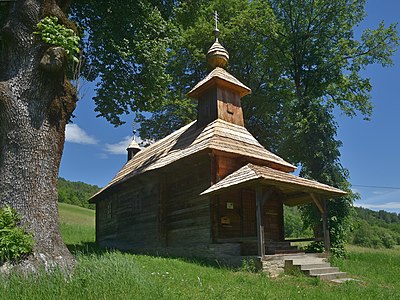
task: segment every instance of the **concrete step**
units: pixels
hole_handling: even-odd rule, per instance
[[[346,277],[347,275],[347,273],[345,272],[334,272],[330,273],[314,274],[310,275],[310,276],[314,277],[318,277],[321,280],[331,281],[332,280]]]
[[[310,265],[317,264],[322,264],[327,263],[325,259],[323,258],[317,258],[313,259],[303,259],[285,260],[290,263],[294,266]]]
[[[360,281],[353,278],[343,277],[344,278],[339,278],[330,280],[331,282],[338,283],[343,283],[349,281]]]
[[[339,272],[339,268],[335,267],[322,267],[324,268],[319,268],[303,269],[302,270],[305,274],[309,275],[313,276],[311,275],[320,274],[318,275],[324,274],[328,274],[335,273]]]
[[[302,270],[307,270],[317,268],[321,268],[330,267],[330,264],[328,263],[321,263],[317,264],[302,264],[297,266]]]

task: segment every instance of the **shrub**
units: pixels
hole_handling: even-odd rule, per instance
[[[365,220],[362,220],[355,229],[353,233],[352,243],[358,245],[366,247],[377,248],[383,248],[381,247],[389,248],[393,248],[394,245],[399,242],[397,233],[390,230],[386,228],[368,224]]]
[[[9,206],[6,206],[0,209],[0,262],[11,261],[17,261],[21,259],[32,252],[34,243],[32,235],[26,232],[20,225],[21,218],[16,211],[16,210]]]
[[[387,232],[382,232],[381,239],[384,247],[387,248],[393,248],[396,243],[395,239],[393,237],[390,233],[386,231]]]
[[[257,269],[255,261],[252,259],[244,259],[242,262],[240,269],[240,271],[246,272],[250,272],[254,273],[257,272]]]

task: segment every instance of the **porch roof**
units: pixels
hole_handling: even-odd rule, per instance
[[[323,195],[321,196],[336,197],[346,195],[347,193],[337,188],[311,180],[300,177],[264,166],[257,166],[250,163],[234,172],[201,193],[201,195],[210,194],[217,194],[228,188],[252,185],[259,182],[263,184],[277,187],[291,199],[287,204],[290,205],[295,205],[305,203],[304,198],[304,193],[308,194],[313,193]]]

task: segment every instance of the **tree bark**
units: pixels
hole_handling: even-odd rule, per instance
[[[28,265],[34,268],[42,264],[47,268],[54,266],[67,267],[73,265],[73,258],[61,238],[58,222],[57,195],[58,172],[64,145],[66,124],[75,107],[76,99],[75,91],[65,77],[65,51],[55,51],[58,67],[48,68],[41,66],[42,57],[51,53],[51,47],[43,42],[33,33],[38,22],[46,15],[57,15],[61,20],[65,19],[65,1],[45,0],[18,0],[11,6],[7,21],[1,32],[3,45],[0,55],[0,196],[0,206],[8,204],[16,209],[22,217],[22,222],[33,235],[35,240],[34,253],[29,259]],[[64,62],[60,65],[60,60]]]

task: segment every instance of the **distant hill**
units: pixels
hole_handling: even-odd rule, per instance
[[[89,198],[94,194],[100,190],[100,186],[92,185],[81,182],[73,182],[60,177],[59,176],[58,183],[58,201],[62,203],[72,204],[75,205],[80,206],[85,208],[94,209],[94,205],[88,203]]]
[[[397,244],[400,245],[400,214],[393,213],[382,210],[376,211],[360,207],[355,207],[355,217],[353,223],[354,228],[352,232],[349,236],[349,243],[367,247],[379,248],[383,247],[390,248]]]
[[[393,224],[400,223],[400,214],[397,214],[393,212],[389,212],[382,210],[378,211],[374,211],[366,208],[360,207],[355,207],[358,217],[369,222],[369,223],[379,225],[385,227],[389,227],[391,226],[387,224]]]

